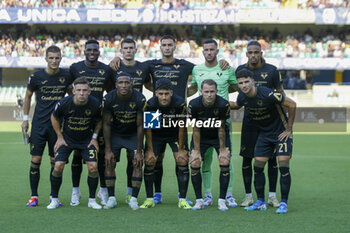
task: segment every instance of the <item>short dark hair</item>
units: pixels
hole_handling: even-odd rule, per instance
[[[123,76],[129,77],[130,81],[131,79],[131,75],[129,73],[125,72],[121,71],[123,72],[118,73],[115,77],[115,81],[117,82],[119,77],[125,77]]]
[[[237,70],[236,77],[237,79],[242,78],[246,78],[248,77],[253,78],[254,73],[251,71],[247,69],[242,69],[238,71]]]
[[[86,40],[85,46],[87,46],[89,44],[97,44],[99,47],[99,42],[96,40],[88,40],[87,42]]]
[[[166,78],[161,78],[157,80],[155,86],[155,90],[162,89],[168,90],[172,90],[172,84],[170,79]]]
[[[124,43],[133,43],[136,49],[136,43],[133,39],[127,38],[121,41],[121,47],[122,47]]]
[[[216,90],[217,88],[217,83],[212,79],[208,79],[204,80],[201,84],[201,89],[203,89],[204,84],[206,84],[210,86],[215,85]]]
[[[216,45],[214,46],[218,46],[217,42],[213,39],[208,39],[204,41],[203,44],[203,45],[206,44],[211,44],[212,43]]]
[[[88,81],[85,77],[82,77],[75,79],[73,83],[73,87],[78,84],[87,84],[90,88],[90,85]]]
[[[61,51],[59,47],[55,45],[53,45],[49,46],[46,50],[45,54],[47,57],[49,52],[57,53],[61,53]]]
[[[261,45],[258,41],[254,40],[253,40],[249,42],[248,43],[247,48],[250,46],[258,46],[261,50]]]
[[[174,37],[175,36],[169,35],[165,35],[161,37],[160,42],[163,42],[161,41],[165,39],[169,39],[173,40],[174,43],[176,43],[176,41]]]

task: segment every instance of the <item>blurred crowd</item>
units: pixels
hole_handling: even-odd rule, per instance
[[[303,8],[301,9],[310,8],[348,8],[349,6],[348,0],[82,0],[84,1],[78,0],[0,0],[0,7],[24,7],[28,8],[49,7],[85,8],[146,8],[179,9],[210,8],[254,8],[258,7],[267,8],[279,8],[283,7],[292,8]]]
[[[19,57],[32,57],[43,56],[46,48],[53,44],[55,44],[61,48],[64,57],[70,57],[83,56],[84,46],[85,41],[89,39],[97,39],[100,43],[101,57],[106,57],[111,58],[119,54],[120,46],[120,41],[126,38],[131,38],[136,41],[138,50],[136,56],[138,58],[161,58],[159,39],[163,34],[173,34],[177,39],[177,48],[175,52],[175,56],[180,58],[195,57],[202,57],[202,51],[201,41],[197,37],[192,34],[191,30],[181,33],[167,29],[160,32],[155,32],[150,28],[147,33],[119,32],[102,31],[88,32],[84,34],[69,30],[56,33],[51,32],[46,29],[41,29],[32,35],[28,33],[24,33],[23,30],[11,31],[2,30],[0,35],[0,56]],[[247,44],[251,39],[257,40],[261,43],[264,56],[270,58],[283,58],[287,57],[296,58],[323,58],[327,57],[340,58],[350,58],[350,32],[340,32],[336,33],[329,29],[318,33],[315,37],[310,30],[303,32],[291,34],[283,37],[277,30],[265,33],[257,29],[241,30],[237,35],[224,30],[215,32],[210,37],[211,37],[218,40],[219,46],[219,58],[232,59],[246,57],[245,53]],[[209,36],[203,33],[200,36],[201,40],[209,37]]]

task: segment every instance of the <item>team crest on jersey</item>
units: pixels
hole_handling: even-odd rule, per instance
[[[218,116],[219,110],[218,109],[214,109],[214,110],[213,112],[215,116]]]
[[[262,72],[261,75],[261,76],[264,80],[268,75],[266,72]]]
[[[258,100],[257,103],[257,105],[262,106],[263,105],[263,101],[262,100]]]
[[[92,110],[89,109],[85,110],[85,112],[86,116],[90,116],[91,115],[91,111]]]
[[[179,65],[174,65],[174,68],[177,69],[181,66]]]
[[[99,72],[102,76],[106,73],[105,72],[103,69],[100,69]]]
[[[175,109],[171,109],[170,112],[170,114],[173,114],[171,115],[175,114],[176,110]]]
[[[128,105],[132,108],[130,109],[134,109],[136,107],[136,103],[132,102]]]
[[[136,70],[137,75],[140,76],[141,76],[142,72],[141,70]]]
[[[60,83],[63,84],[64,84],[65,80],[65,77],[60,77],[59,80]]]

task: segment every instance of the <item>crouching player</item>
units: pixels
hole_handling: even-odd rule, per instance
[[[294,121],[296,108],[296,103],[289,98],[274,90],[260,86],[256,87],[254,84],[253,73],[245,68],[236,73],[240,92],[237,98],[237,102],[230,102],[231,108],[236,109],[244,106],[250,118],[254,121],[259,129],[259,134],[254,153],[254,184],[258,199],[254,204],[244,208],[247,210],[265,210],[266,208],[264,193],[265,182],[264,167],[267,161],[275,154],[277,155],[280,173],[281,202],[276,213],[287,213],[287,204],[291,183],[291,177],[289,167],[289,163],[292,153],[293,140],[292,137],[292,129]],[[289,116],[288,119],[282,107],[287,107]]]
[[[204,201],[202,197],[202,179],[200,170],[202,165],[202,160],[207,150],[213,147],[217,151],[220,168],[220,196],[218,200],[218,209],[221,211],[227,211],[228,209],[226,205],[226,195],[230,178],[230,171],[229,167],[231,155],[231,146],[228,126],[225,123],[230,115],[230,111],[229,102],[223,98],[217,95],[218,90],[216,82],[211,79],[207,79],[202,82],[200,91],[202,95],[190,101],[188,111],[191,116],[191,118],[196,120],[195,126],[193,128],[193,136],[191,146],[190,165],[191,163],[191,177],[196,197],[196,205],[191,209],[196,210],[204,208]],[[209,127],[203,123],[210,121]],[[203,122],[201,128],[199,122]]]
[[[97,155],[98,147],[97,137],[102,125],[101,116],[101,105],[97,99],[89,95],[91,91],[88,82],[85,78],[77,78],[73,84],[73,95],[63,98],[56,106],[51,118],[52,125],[57,135],[57,141],[54,147],[55,155],[55,163],[51,178],[52,192],[52,202],[47,207],[47,209],[54,209],[58,207],[58,195],[62,180],[62,175],[64,167],[70,155],[73,150],[80,150],[83,158],[86,162],[88,169],[88,174],[89,198],[88,207],[95,209],[101,209],[102,207],[96,203],[95,196],[98,183]]]

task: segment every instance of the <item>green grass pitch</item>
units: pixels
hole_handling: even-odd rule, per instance
[[[81,205],[76,207],[69,206],[71,189],[70,165],[66,166],[63,177],[63,182],[60,192],[60,199],[64,206],[55,210],[46,210],[49,197],[49,160],[46,154],[43,158],[39,188],[39,206],[34,208],[24,207],[30,195],[29,180],[28,176],[30,160],[29,149],[22,144],[23,139],[19,129],[19,123],[0,123],[0,185],[1,189],[0,202],[0,232],[61,232],[185,232],[292,232],[350,232],[350,187],[349,183],[350,175],[350,134],[294,134],[294,150],[291,165],[292,184],[289,203],[289,211],[287,215],[277,215],[272,207],[263,212],[248,212],[239,207],[230,209],[226,212],[221,212],[217,210],[218,187],[218,162],[214,159],[213,168],[213,185],[214,205],[201,211],[182,210],[177,207],[177,186],[174,161],[168,147],[164,163],[163,194],[163,203],[151,209],[133,211],[124,203],[126,188],[126,171],[125,155],[117,166],[117,184],[116,191],[118,207],[111,210],[94,210],[87,208],[88,192],[86,180],[87,169],[84,165],[83,175],[80,186],[82,193]],[[238,156],[239,134],[233,134],[233,160],[235,172],[234,195],[239,203],[244,196],[244,190],[240,167],[242,159]],[[190,182],[188,196],[191,200],[195,199],[193,189]],[[139,197],[139,204],[146,198],[143,185]]]

